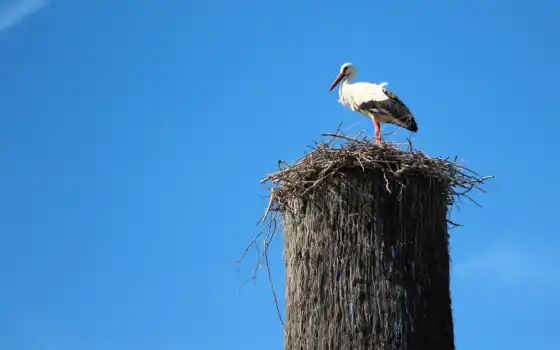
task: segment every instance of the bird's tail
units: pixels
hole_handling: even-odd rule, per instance
[[[393,119],[392,123],[413,132],[417,132],[418,130],[418,126],[413,115],[409,113],[398,118]]]
[[[413,132],[417,132],[419,129],[414,117],[411,113],[410,115],[407,116],[407,119],[405,123],[406,127],[406,129]]]

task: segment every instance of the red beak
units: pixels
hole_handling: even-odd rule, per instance
[[[329,90],[330,91],[332,91],[344,77],[346,75],[342,74],[345,72],[341,72],[336,78],[332,85],[331,86]]]

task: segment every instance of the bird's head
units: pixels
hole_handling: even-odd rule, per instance
[[[328,91],[332,91],[345,77],[350,80],[354,78],[357,73],[357,69],[355,67],[352,63],[346,63],[341,66],[340,71],[338,75]]]

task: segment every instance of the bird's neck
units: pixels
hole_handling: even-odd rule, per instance
[[[339,87],[339,95],[343,96],[342,95],[343,91],[348,85],[350,85],[352,77],[347,76],[342,79],[342,80]]]

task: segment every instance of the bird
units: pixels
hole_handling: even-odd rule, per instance
[[[339,98],[338,102],[372,120],[375,128],[376,143],[381,143],[380,122],[394,124],[398,126],[414,132],[418,132],[418,127],[415,119],[410,110],[399,97],[384,87],[387,83],[378,84],[362,82],[351,83],[357,74],[357,70],[353,63],[344,63],[341,67],[338,75],[331,86],[328,92],[332,91],[340,82],[339,93]]]

